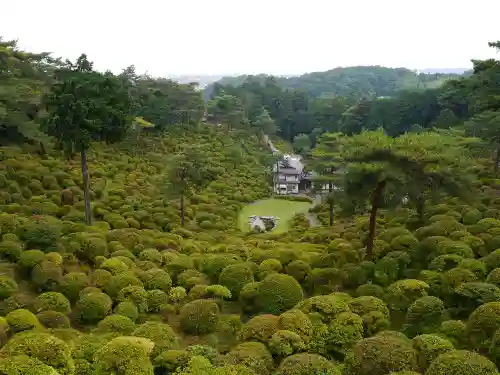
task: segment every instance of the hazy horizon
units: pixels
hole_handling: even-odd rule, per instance
[[[139,2],[140,7],[132,7],[130,3],[88,0],[83,7],[74,1],[51,0],[44,2],[27,0],[2,4],[2,10],[10,17],[4,17],[0,25],[0,35],[6,39],[18,39],[20,48],[36,52],[46,51],[65,58],[74,59],[85,52],[99,70],[109,69],[116,73],[133,63],[139,73],[147,72],[155,76],[181,76],[255,74],[295,75],[345,66],[376,65],[422,70],[428,68],[471,68],[470,59],[483,59],[497,56],[497,52],[488,46],[488,42],[500,39],[500,33],[496,25],[496,16],[500,11],[500,4],[486,0],[476,0],[473,7],[462,7],[450,0],[409,2],[403,8],[397,0],[381,0],[375,3],[369,0],[332,1],[318,0],[306,3],[281,0],[242,2],[238,5],[228,0],[192,0],[161,2],[146,0]]]

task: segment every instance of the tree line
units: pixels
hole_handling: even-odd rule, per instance
[[[349,72],[343,72],[355,82],[348,85],[339,70],[322,73],[315,73],[292,79],[267,76],[245,76],[233,80],[227,79],[210,86],[211,98],[208,109],[213,118],[220,120],[230,118],[235,126],[250,127],[257,131],[275,134],[294,144],[296,152],[306,153],[313,148],[319,135],[326,132],[341,132],[347,134],[357,134],[364,130],[383,128],[388,135],[394,136],[423,129],[457,126],[474,117],[475,122],[479,121],[478,114],[484,112],[491,104],[492,99],[478,100],[477,95],[495,97],[498,84],[498,62],[493,59],[484,61],[474,61],[474,69],[463,76],[451,75],[429,75],[423,74],[408,76],[410,71],[368,66],[368,73],[361,67],[348,68]],[[498,47],[498,43],[491,43],[491,47]],[[488,122],[487,117],[480,122]],[[397,79],[398,74],[404,78]]]

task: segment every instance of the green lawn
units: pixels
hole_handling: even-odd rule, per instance
[[[280,233],[288,230],[290,220],[296,213],[306,213],[313,204],[306,202],[301,202],[289,201],[281,199],[267,199],[255,202],[244,207],[241,211],[239,217],[239,228],[243,231],[250,231],[250,228],[248,224],[248,217],[253,215],[268,216],[275,216],[279,219],[277,227],[271,233]]]

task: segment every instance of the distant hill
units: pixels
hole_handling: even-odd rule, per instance
[[[470,68],[428,68],[424,69],[418,70],[419,72],[429,74],[434,74],[438,73],[445,74],[456,74],[460,75],[470,70]]]
[[[198,83],[200,89],[204,89],[207,86],[224,78],[224,75],[179,75],[177,76],[173,75],[169,77],[169,78],[182,84],[186,84],[194,82]]]
[[[382,96],[392,96],[395,92],[407,89],[422,89],[438,87],[443,84],[446,80],[457,77],[458,74],[448,73],[423,73],[404,68],[390,68],[379,66],[356,66],[354,67],[341,67],[326,71],[309,73],[298,76],[276,77],[277,82],[283,87],[298,89],[314,97],[325,96],[353,96],[359,98],[372,98]],[[223,77],[217,83],[224,85],[238,86],[250,76]],[[262,74],[252,77],[263,81],[270,76]],[[204,89],[206,94],[211,93],[211,84]]]

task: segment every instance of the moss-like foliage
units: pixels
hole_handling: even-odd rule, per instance
[[[341,373],[339,368],[322,356],[315,354],[308,354],[304,353],[302,354],[296,354],[288,357],[283,360],[278,367],[277,374],[282,375],[340,375]]]
[[[476,353],[459,349],[458,351],[452,351],[439,355],[430,365],[425,374],[428,375],[445,375],[449,374],[464,375],[489,375],[498,374],[498,371],[494,363],[493,363],[486,358]]]
[[[346,358],[344,371],[346,375],[384,375],[391,372],[409,370],[413,371],[417,369],[417,352],[407,340],[394,335],[378,335],[373,337],[364,339],[355,344],[351,351]]]
[[[219,318],[219,308],[216,302],[211,300],[203,300],[199,299],[188,303],[183,306],[182,307],[179,313],[181,326],[185,332],[197,334],[204,333],[209,333],[215,331]]]

